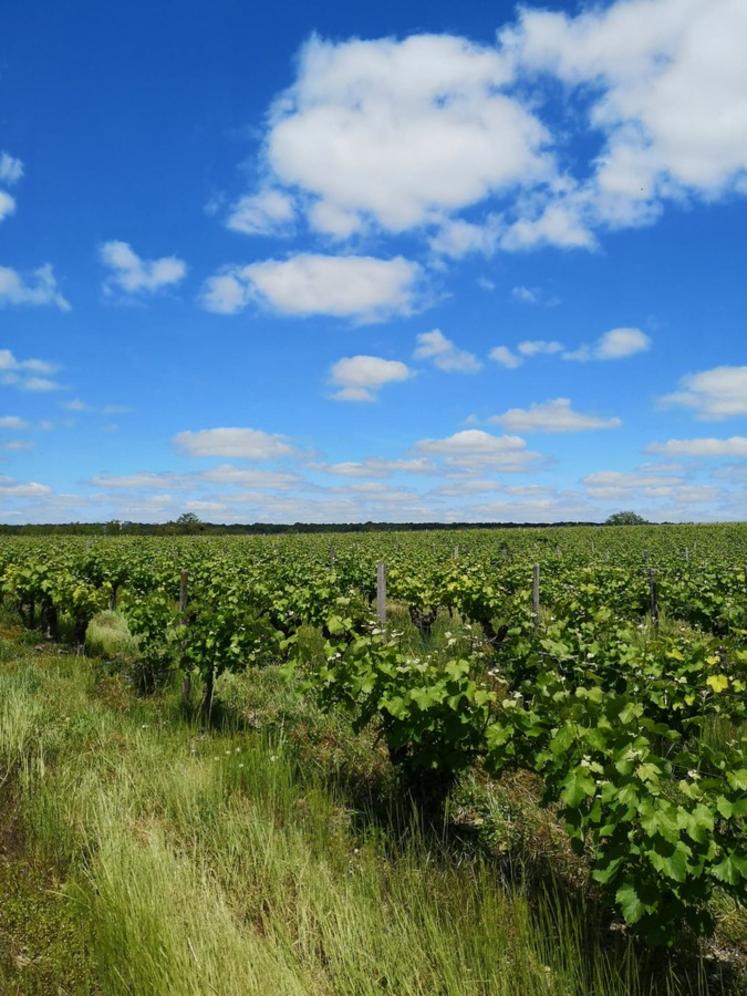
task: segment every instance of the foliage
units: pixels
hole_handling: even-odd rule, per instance
[[[620,511],[609,516],[605,522],[606,525],[614,526],[621,525],[639,525],[646,524],[647,520],[638,514],[632,511]]]

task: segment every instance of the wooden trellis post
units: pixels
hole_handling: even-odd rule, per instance
[[[188,603],[188,571],[182,570],[180,574],[179,607],[181,625],[186,627],[187,621],[187,616],[186,612]],[[191,702],[191,675],[189,670],[185,668],[185,672],[183,677],[181,691],[181,699],[182,705],[186,710]]]
[[[653,568],[649,568],[648,572],[648,576],[650,603],[650,609],[653,622],[658,623],[659,616],[658,593],[656,577],[656,572]]]
[[[535,633],[539,631],[540,623],[540,565],[536,562],[533,567],[532,598],[532,610],[533,624]]]
[[[377,578],[376,595],[377,617],[380,623],[384,623],[386,620],[387,609],[386,608],[386,569],[383,563],[377,564]]]

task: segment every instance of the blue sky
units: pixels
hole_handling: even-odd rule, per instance
[[[0,46],[0,520],[9,522],[125,519],[164,520],[190,510],[211,521],[518,520],[602,519],[620,507],[657,519],[747,519],[747,292],[747,76],[742,49],[747,13],[743,0],[623,0],[599,5],[498,3],[256,4],[232,2],[105,5],[84,0],[68,5],[12,0],[5,5]]]

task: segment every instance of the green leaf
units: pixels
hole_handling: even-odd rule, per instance
[[[640,898],[633,883],[627,882],[619,887],[615,895],[616,900],[620,907],[626,922],[632,925],[638,922],[645,911],[645,907]]]

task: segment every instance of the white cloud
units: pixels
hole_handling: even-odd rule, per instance
[[[720,457],[747,457],[747,436],[734,436],[727,438],[709,438],[671,439],[665,442],[653,442],[646,447],[647,452],[659,453],[669,456]]]
[[[525,441],[519,437],[511,435],[495,436],[479,429],[463,430],[443,439],[423,439],[416,444],[417,451],[430,455],[437,455],[445,458],[447,464],[463,467],[482,467],[505,471],[513,471],[524,470],[530,464],[537,460],[539,455],[527,450]]]
[[[447,372],[474,373],[482,369],[482,364],[474,354],[460,349],[437,328],[429,332],[418,334],[416,338],[418,344],[413,354],[414,359],[430,359],[438,369]]]
[[[346,401],[366,402],[377,400],[377,391],[387,383],[404,381],[412,377],[412,371],[401,361],[388,360],[373,356],[360,355],[340,359],[333,366],[330,373],[330,382],[339,389],[332,396],[335,400]]]
[[[27,497],[34,498],[50,494],[52,489],[47,486],[36,482],[20,482],[12,478],[4,476],[0,476],[0,496],[9,497]]]
[[[92,410],[90,405],[84,402],[81,399],[77,398],[66,402],[62,402],[61,405],[64,409],[75,412],[87,412]]]
[[[200,297],[201,302],[204,309],[213,313],[230,315],[235,314],[244,309],[252,299],[252,286],[248,274],[248,267],[229,267],[222,272],[209,277],[204,283]]]
[[[520,432],[569,432],[616,428],[623,424],[618,417],[605,418],[581,413],[573,410],[569,399],[558,398],[544,403],[534,403],[527,409],[516,408],[510,409],[501,415],[490,417],[489,422],[500,424],[507,430]]]
[[[229,229],[246,234],[276,235],[288,232],[292,227],[295,215],[295,209],[291,197],[278,189],[266,188],[253,195],[245,195],[234,204],[225,224]]]
[[[502,236],[500,246],[507,251],[521,251],[550,246],[566,249],[592,249],[596,244],[595,237],[570,200],[566,203],[552,203],[545,206],[537,216],[532,218],[520,218],[511,224]]]
[[[203,480],[218,484],[254,488],[286,489],[300,482],[298,476],[291,473],[253,468],[241,468],[228,464],[224,464],[204,472],[200,475]]]
[[[173,439],[175,445],[192,456],[239,458],[254,460],[263,460],[286,456],[295,453],[294,449],[283,436],[249,428],[216,428],[194,431],[184,431],[177,434]]]
[[[522,303],[531,304],[536,304],[540,303],[540,291],[536,288],[531,288],[521,285],[512,287],[511,295],[514,299]]]
[[[707,421],[715,421],[737,416],[747,415],[747,366],[722,366],[685,376],[680,380],[680,390],[662,398],[663,403],[688,407],[695,411],[697,418]]]
[[[151,260],[141,259],[127,242],[116,240],[105,242],[100,248],[100,258],[104,265],[112,271],[103,284],[105,293],[111,294],[117,291],[123,291],[128,294],[153,293],[163,288],[172,286],[178,283],[186,276],[187,267],[185,262],[172,255]]]
[[[6,191],[0,190],[0,221],[14,213],[16,209],[16,203],[14,198],[9,194]]]
[[[6,429],[17,430],[27,428],[27,422],[23,419],[17,416],[0,416],[0,429]]]
[[[180,490],[187,486],[187,480],[185,476],[171,473],[142,472],[138,473],[120,475],[102,474],[95,475],[90,482],[97,487],[119,490],[141,490],[164,489]]]
[[[32,440],[13,440],[11,441],[0,444],[0,448],[7,451],[26,451],[34,448],[35,444]]]
[[[33,271],[29,279],[24,278],[18,271],[8,267],[0,266],[0,309],[6,305],[53,305],[63,311],[70,311],[70,305],[58,290],[52,266],[47,263]]]
[[[44,377],[30,377],[18,381],[16,385],[21,390],[38,393],[52,392],[63,389],[63,385],[52,379]]]
[[[686,191],[710,198],[737,187],[747,168],[747,77],[742,42],[747,32],[747,6],[740,0],[620,0],[603,8],[592,8],[576,17],[522,8],[519,26],[503,33],[500,40],[526,70],[544,71],[574,86],[593,85],[595,93],[591,106],[590,125],[605,132],[607,144],[598,159],[591,187],[596,215],[612,223],[636,223],[657,209],[657,201]]]
[[[747,194],[747,74],[741,43],[747,32],[745,0],[611,0],[574,15],[520,7],[515,22],[498,32],[495,45],[483,45],[455,35],[415,34],[405,38],[330,41],[314,36],[300,50],[295,81],[271,106],[260,152],[259,187],[237,203],[231,219],[247,214],[246,230],[274,230],[276,209],[284,225],[293,207],[280,200],[266,210],[263,198],[290,198],[315,231],[343,240],[375,226],[393,234],[420,229],[433,252],[456,259],[470,252],[525,251],[544,246],[595,249],[599,230],[653,223],[668,203]],[[565,87],[562,102],[555,101],[558,81]]]
[[[681,507],[696,503],[714,502],[720,494],[715,486],[689,483],[683,479],[683,472],[676,470],[667,473],[665,467],[648,466],[644,465],[631,472],[601,471],[583,477],[582,482],[589,496],[597,500],[634,503],[643,501],[664,502],[669,507]]]
[[[509,369],[513,369],[518,367],[523,363],[523,359],[515,354],[506,346],[501,345],[492,348],[489,354],[489,358],[494,361]]]
[[[62,385],[48,377],[38,375],[54,373],[57,368],[54,364],[35,358],[20,360],[8,349],[0,349],[0,383],[25,391],[40,392],[62,389]]]
[[[389,460],[375,457],[371,457],[361,461],[341,462],[329,465],[323,465],[319,468],[326,473],[346,477],[387,477],[397,473],[429,474],[433,472],[436,468],[432,461],[424,458],[397,459]]]
[[[596,342],[590,345],[583,345],[576,350],[563,352],[563,359],[572,361],[585,362],[592,360],[606,361],[625,358],[649,350],[651,346],[651,338],[637,328],[617,328],[604,333]]]
[[[499,215],[490,214],[484,224],[478,224],[458,218],[447,220],[441,223],[436,233],[429,241],[430,250],[439,255],[457,259],[476,251],[488,257],[494,253],[505,225]]]
[[[562,344],[556,341],[540,340],[524,340],[518,344],[517,350],[523,357],[531,357],[537,355],[552,355],[562,351],[564,347]]]
[[[363,227],[370,218],[388,231],[399,232],[447,215],[485,198],[489,193],[544,179],[551,168],[542,150],[548,136],[543,126],[520,102],[500,90],[509,81],[504,61],[496,50],[447,35],[417,35],[401,40],[348,41],[333,43],[314,37],[301,49],[296,83],[277,100],[271,112],[265,152],[268,167],[281,184],[300,188],[317,201],[310,223],[330,235],[348,234]],[[334,222],[328,224],[330,208]]]
[[[12,156],[5,151],[0,154],[0,182],[8,184],[12,184],[18,181],[23,175],[23,164],[21,160]]]
[[[371,322],[378,321],[392,315],[411,313],[415,308],[419,282],[422,278],[422,271],[419,265],[400,256],[389,259],[381,259],[368,256],[336,256],[313,254],[300,254],[285,260],[269,260],[240,267],[230,267],[207,279],[200,299],[207,310],[224,314],[233,314],[244,309],[252,299],[260,300],[282,314],[300,316],[325,315]]]

